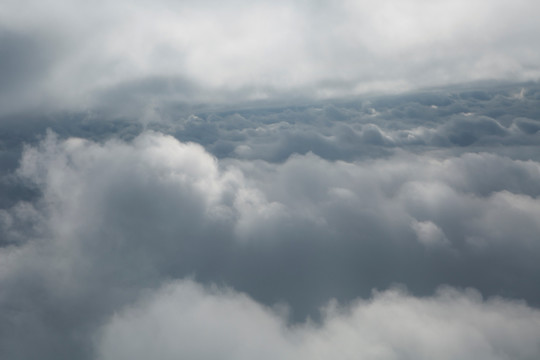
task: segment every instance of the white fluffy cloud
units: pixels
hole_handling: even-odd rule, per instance
[[[413,359],[534,359],[540,350],[540,312],[521,303],[497,299],[484,300],[475,290],[460,291],[450,288],[441,288],[434,297],[417,298],[396,289],[375,294],[371,299],[356,301],[347,306],[332,304],[325,308],[325,315],[322,324],[307,323],[289,326],[281,314],[257,303],[245,295],[228,289],[206,288],[190,281],[180,281],[168,285],[115,315],[103,328],[97,342],[99,360],[146,359],[167,360],[181,357],[208,359],[277,359],[355,359],[359,358],[387,360]]]

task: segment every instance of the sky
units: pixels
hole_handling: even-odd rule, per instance
[[[540,2],[529,0],[280,1],[247,0],[157,1],[0,0],[0,358],[19,360],[228,359],[538,359],[540,355],[540,50]]]

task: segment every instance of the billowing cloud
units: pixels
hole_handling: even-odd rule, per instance
[[[358,342],[348,343],[350,336],[365,344],[366,356],[398,359],[408,354],[430,355],[447,348],[447,358],[504,356],[530,358],[538,352],[536,310],[526,307],[540,304],[538,255],[540,165],[537,158],[525,160],[495,153],[431,150],[416,152],[395,149],[383,155],[346,161],[329,160],[311,153],[291,155],[283,162],[214,157],[202,146],[153,131],[144,131],[130,141],[113,139],[96,141],[73,137],[61,139],[51,131],[39,144],[25,147],[15,178],[34,192],[34,196],[1,210],[0,219],[3,240],[0,255],[0,300],[2,355],[11,358],[121,358],[138,351],[133,342],[147,349],[139,354],[166,358],[179,351],[170,331],[199,336],[207,327],[216,331],[210,335],[223,339],[199,350],[204,338],[189,340],[194,355],[211,356],[214,351],[231,351],[233,358],[241,338],[258,329],[276,341],[276,348],[285,358],[317,353],[330,358],[339,347],[355,353]],[[511,300],[476,301],[465,294],[451,291],[430,297],[442,283],[459,288],[472,287],[487,297],[498,296],[527,302],[518,304]],[[210,293],[189,281],[160,290],[163,284],[186,276],[201,284],[222,284],[235,290]],[[360,133],[377,131],[384,140],[375,146],[392,149],[395,136],[386,127],[360,125]],[[343,303],[357,302],[345,311],[322,316],[317,310],[334,298]],[[364,301],[375,289],[384,290],[398,282],[406,286],[412,295],[389,292]],[[530,332],[493,332],[488,329],[515,322],[512,328],[530,327]],[[155,326],[164,326],[153,343],[136,340]],[[425,332],[422,325],[447,333],[451,346]],[[382,314],[395,311],[404,330],[392,334],[393,322]],[[282,304],[290,309],[287,321],[266,308]],[[233,318],[243,319],[236,330],[221,336]],[[427,311],[425,323],[406,322]],[[276,128],[269,126],[254,130],[255,134]],[[102,342],[94,343],[98,331],[103,331]],[[263,335],[245,341],[263,342]],[[114,314],[135,304],[134,310]],[[494,136],[489,125],[485,137]],[[365,324],[356,317],[373,319]],[[473,337],[465,340],[461,329]],[[151,353],[160,346],[165,353]],[[449,320],[454,326],[439,325]],[[304,322],[311,316],[316,323]],[[409,333],[411,342],[402,340]],[[525,139],[532,135],[520,132]],[[479,322],[468,322],[471,316]]]
[[[325,308],[322,324],[306,323],[290,327],[278,311],[262,306],[243,294],[239,294],[229,289],[204,288],[190,281],[171,283],[116,315],[104,326],[98,339],[98,360],[139,359],[175,359],[180,355],[192,358],[251,359],[301,359],[305,358],[326,359],[344,358],[393,359],[457,359],[464,358],[487,359],[534,359],[540,350],[540,312],[521,303],[497,299],[484,300],[475,290],[460,291],[450,288],[441,288],[434,297],[416,298],[397,289],[377,293],[369,300],[356,301],[347,306],[341,306],[334,303]]]
[[[0,358],[18,360],[232,358],[505,359],[539,359],[540,350],[540,222],[540,94],[539,3],[533,0],[423,1],[243,1],[67,1],[3,0],[0,15]]]

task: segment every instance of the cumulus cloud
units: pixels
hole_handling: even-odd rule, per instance
[[[224,158],[234,157],[248,160],[261,159],[273,162],[283,162],[294,153],[303,154],[311,152],[326,159],[352,161],[358,159],[388,156],[398,149],[417,152],[436,149],[450,149],[454,151],[471,152],[478,151],[503,153],[514,158],[518,157],[526,159],[534,156],[533,148],[539,144],[534,129],[538,116],[537,84],[516,84],[511,86],[479,86],[476,91],[453,88],[446,88],[435,91],[412,93],[400,96],[374,96],[339,102],[322,102],[296,106],[268,108],[261,107],[216,111],[201,111],[193,114],[170,116],[174,110],[159,107],[159,125],[148,123],[149,128],[172,134],[181,141],[194,141],[202,144],[217,157]]]
[[[430,359],[434,357],[445,359],[473,358],[478,359],[534,359],[540,349],[540,343],[537,335],[540,331],[540,312],[521,303],[497,299],[484,300],[475,290],[460,291],[450,288],[442,288],[433,297],[417,298],[397,289],[375,293],[371,299],[356,301],[347,306],[338,305],[334,302],[324,309],[324,319],[321,324],[307,323],[289,327],[284,317],[272,309],[260,305],[245,295],[227,289],[205,288],[190,281],[182,281],[170,284],[117,314],[102,328],[98,340],[98,359],[175,359],[179,354],[192,358],[249,359],[255,357],[265,359],[294,359],[305,358],[328,359],[343,358],[396,359]]]
[[[344,316],[325,318],[317,310],[333,298],[345,303],[370,295],[373,289],[385,289],[395,283],[403,283],[413,295],[397,295],[396,302],[428,304],[441,302],[445,295],[426,300],[414,298],[432,294],[441,283],[459,287],[473,287],[485,295],[521,299],[534,306],[540,302],[538,253],[540,165],[537,160],[522,160],[492,153],[413,152],[395,151],[382,158],[374,157],[347,162],[327,160],[312,153],[292,155],[284,163],[214,157],[199,144],[180,142],[172,136],[146,130],[130,141],[114,139],[95,141],[73,137],[61,139],[51,131],[38,145],[25,147],[17,176],[36,191],[34,197],[1,210],[2,237],[0,310],[3,320],[0,326],[3,355],[12,358],[93,358],[95,332],[116,312],[158,291],[155,299],[141,305],[136,316],[129,311],[112,320],[105,333],[126,340],[118,348],[107,335],[98,349],[105,358],[130,354],[130,336],[141,336],[128,330],[132,321],[162,323],[154,318],[153,302],[161,304],[161,283],[190,276],[200,284],[220,283],[247,294],[253,301],[241,295],[208,295],[196,285],[178,284],[181,299],[186,285],[194,304],[170,310],[179,317],[200,301],[218,302],[210,307],[220,312],[222,296],[232,311],[245,305],[248,311],[237,315],[246,320],[246,326],[214,346],[235,349],[240,338],[259,325],[249,320],[253,316],[269,326],[286,356],[308,354],[316,348],[331,355],[336,345],[323,339],[335,321],[349,324],[355,312],[373,305],[356,305]],[[394,358],[425,347],[425,355],[439,350],[439,340],[419,340],[413,351],[394,338],[384,338],[385,328],[372,345]],[[477,330],[488,339],[462,345],[460,336],[448,358],[471,353],[486,356],[500,353],[485,327]],[[302,324],[308,316],[323,322],[322,329],[308,323],[293,331],[278,317],[264,308],[279,303],[288,304],[291,322]],[[527,358],[511,337],[503,351]],[[170,334],[166,330],[147,351],[169,344]],[[527,342],[524,354],[534,353],[536,344]],[[481,313],[492,304],[469,305]],[[228,327],[209,322],[218,332]],[[456,303],[470,301],[457,294]],[[371,335],[359,332],[370,345]],[[450,313],[459,312],[449,300]],[[519,304],[522,311],[536,311]],[[386,295],[371,301],[377,305]],[[343,340],[339,331],[335,344]],[[298,341],[316,345],[294,345]],[[170,345],[171,354],[177,350],[176,345]]]
[[[540,353],[540,288],[540,201],[540,69],[538,4],[535,0],[421,1],[243,1],[66,1],[4,0],[0,9],[0,305],[0,359],[38,359],[239,358],[500,359],[536,359]]]

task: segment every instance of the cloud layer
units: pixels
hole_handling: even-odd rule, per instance
[[[66,1],[4,0],[0,9],[0,359],[81,360],[210,358],[351,359],[538,359],[540,354],[540,198],[540,68],[538,2],[533,0],[489,0],[273,1]]]
[[[180,353],[211,357],[217,353],[243,358],[268,347],[269,356],[288,358],[312,356],[323,358],[361,354],[375,359],[428,358],[442,353],[449,358],[534,358],[538,353],[538,284],[540,164],[538,156],[537,93],[534,85],[491,90],[459,90],[370,98],[354,103],[318,104],[300,107],[200,113],[176,119],[159,107],[136,123],[83,116],[36,122],[2,124],[32,145],[22,147],[20,165],[10,165],[21,147],[14,137],[5,138],[3,190],[12,194],[0,212],[2,247],[0,253],[0,336],[2,356],[19,359],[121,359],[135,356],[169,359]],[[38,141],[34,137],[49,123],[60,135],[50,131]],[[385,290],[397,283],[410,291]]]
[[[391,91],[480,80],[538,80],[539,53],[535,49],[540,30],[536,17],[539,7],[535,0],[521,0],[516,2],[479,0],[474,2],[441,0],[430,2],[416,0],[398,1],[295,1],[253,2],[238,0],[224,2],[206,1],[135,1],[95,2],[91,5],[78,1],[53,0],[46,3],[31,1],[5,1],[0,17],[2,25],[0,39],[5,56],[0,70],[3,78],[2,112],[26,110],[31,106],[59,108],[120,107],[124,112],[153,102],[200,103],[241,102],[261,99],[324,98],[375,91]]]

